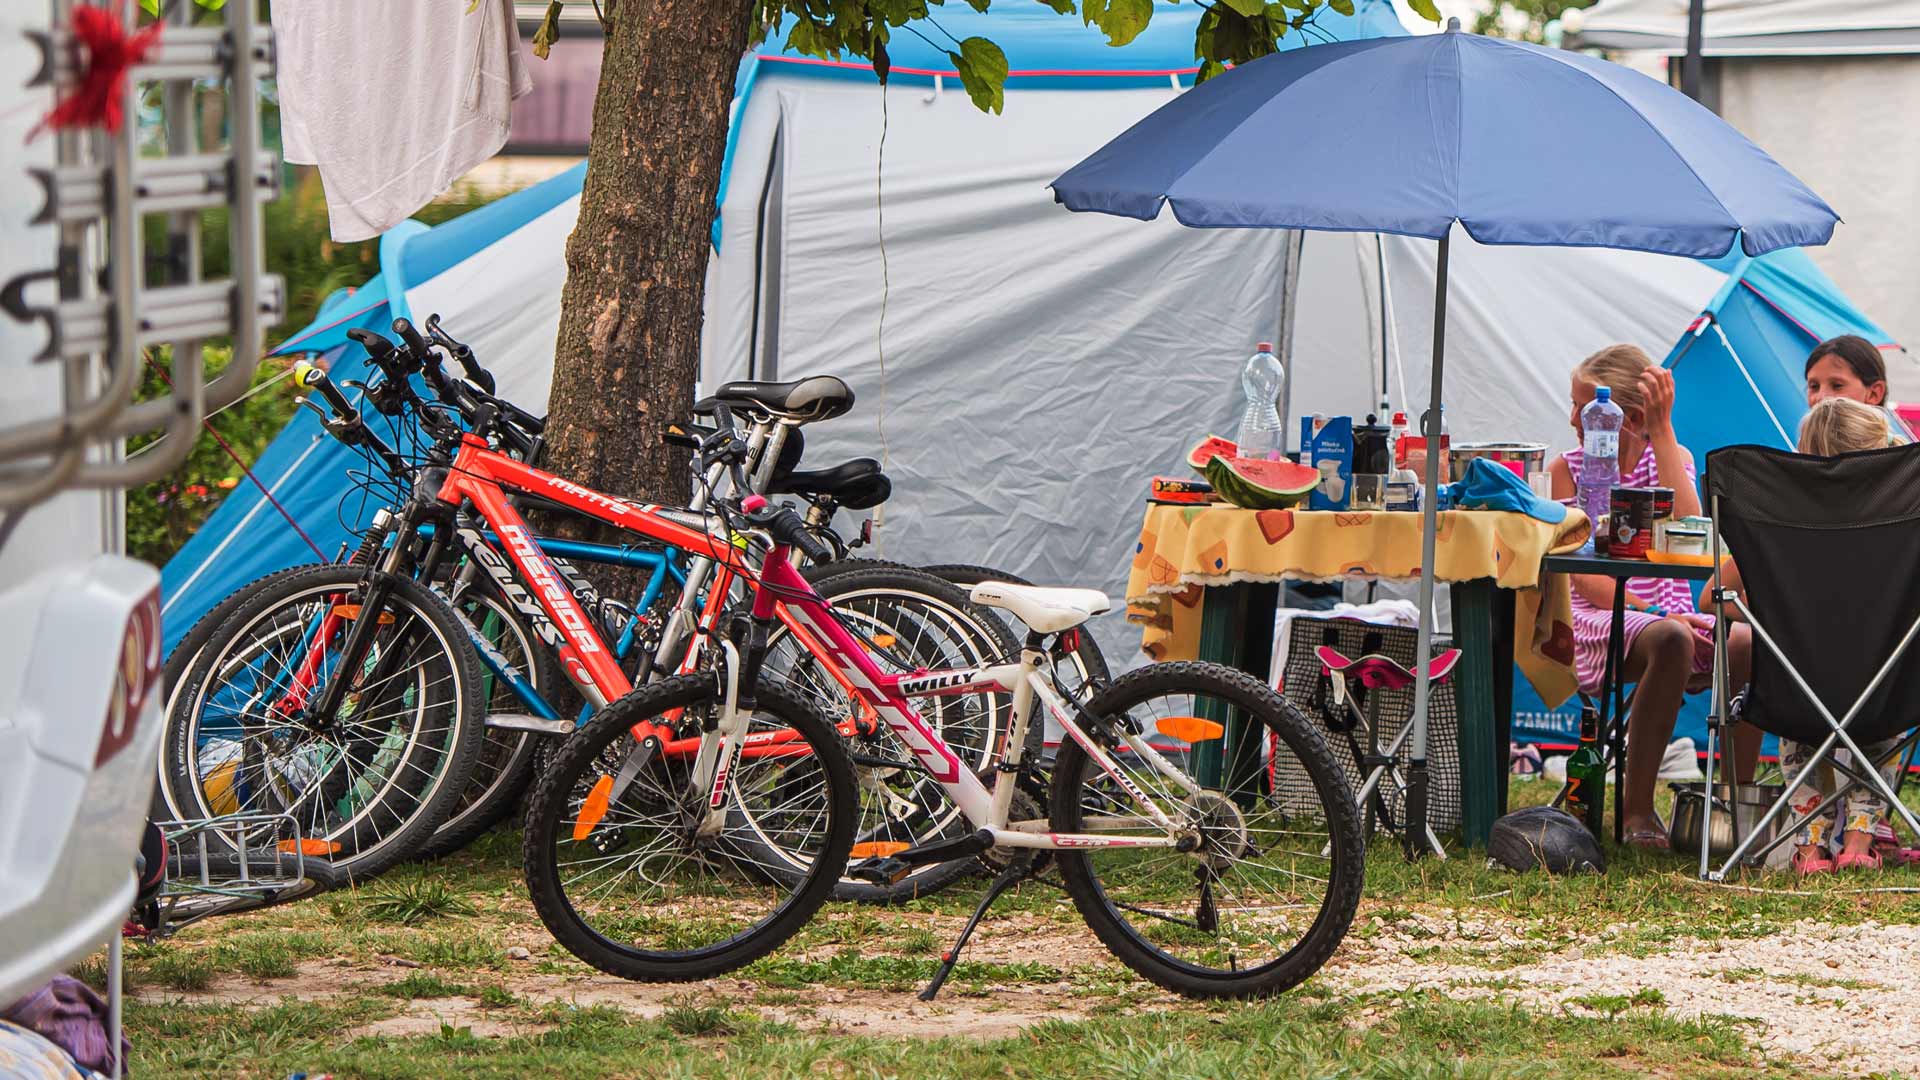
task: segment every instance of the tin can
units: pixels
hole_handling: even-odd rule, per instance
[[[1613,558],[1632,559],[1645,559],[1651,545],[1656,495],[1654,489],[1615,487],[1611,493],[1610,502],[1608,555]]]
[[[1673,489],[1660,487],[1649,488],[1654,496],[1653,515],[1649,551],[1663,551],[1667,550],[1664,538],[1665,531],[1672,522],[1674,495]]]

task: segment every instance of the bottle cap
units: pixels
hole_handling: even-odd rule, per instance
[[[1611,395],[1611,389],[1607,386],[1599,386],[1596,391],[1596,400],[1601,401],[1610,401]]]
[[[1408,422],[1408,418],[1406,412],[1402,411],[1397,411],[1392,414],[1392,424],[1396,425],[1405,426]]]
[[[1256,352],[1272,352],[1274,347],[1271,342],[1258,342],[1256,348]]]

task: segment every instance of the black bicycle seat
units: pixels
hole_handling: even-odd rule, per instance
[[[723,402],[734,408],[743,407],[760,410],[779,416],[817,422],[842,415],[850,410],[855,400],[854,392],[839,378],[831,376],[814,376],[793,381],[779,382],[736,381],[723,384],[712,395],[695,406],[695,412],[712,412],[712,402]]]
[[[878,462],[870,458],[857,458],[839,465],[819,470],[797,470],[776,474],[770,485],[770,493],[799,495],[803,497],[822,496],[830,497],[849,510],[861,510],[877,506],[889,497],[891,490],[890,481],[882,472]]]

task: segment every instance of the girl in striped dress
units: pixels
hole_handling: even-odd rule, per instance
[[[1711,682],[1713,618],[1697,611],[1687,581],[1650,577],[1627,581],[1623,621],[1626,655],[1620,678],[1636,687],[1629,718],[1625,783],[1615,797],[1623,800],[1627,842],[1643,847],[1664,847],[1668,840],[1652,806],[1656,778],[1685,693],[1706,688]],[[1571,381],[1571,420],[1578,443],[1584,443],[1580,413],[1604,385],[1626,416],[1619,440],[1620,486],[1672,488],[1675,517],[1701,513],[1692,456],[1676,439],[1671,422],[1674,394],[1673,377],[1634,345],[1614,345],[1589,357],[1574,370]],[[1600,689],[1612,620],[1613,580],[1601,575],[1574,575],[1571,580],[1577,672],[1582,692],[1594,695]],[[1584,454],[1577,448],[1557,458],[1549,468],[1555,499],[1574,500]],[[1736,773],[1749,782],[1759,747],[1759,732],[1743,725],[1732,730]],[[1750,629],[1742,624],[1729,629],[1729,654],[1734,686],[1744,685],[1751,652]]]

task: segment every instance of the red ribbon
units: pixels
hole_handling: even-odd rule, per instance
[[[125,121],[124,108],[125,89],[130,67],[144,62],[156,42],[163,25],[158,21],[130,35],[117,15],[106,8],[81,5],[71,9],[71,31],[84,50],[85,59],[80,77],[73,91],[58,101],[29,134],[29,141],[44,131],[99,127],[117,135]]]

